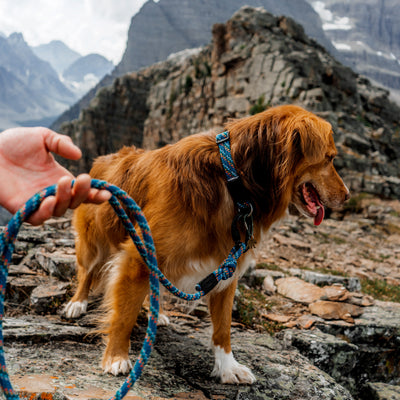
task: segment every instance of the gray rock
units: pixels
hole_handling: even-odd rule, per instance
[[[40,285],[35,288],[32,292],[30,296],[30,303],[31,309],[35,312],[39,314],[56,313],[60,306],[66,302],[68,291],[70,287],[70,283],[64,283],[56,281]]]
[[[70,340],[83,343],[88,341],[89,337],[87,336],[89,332],[87,328],[64,323],[60,322],[58,318],[47,318],[36,316],[25,316],[22,318],[14,318],[8,317],[4,319],[3,333],[6,346],[11,346],[11,343],[26,343],[30,342],[35,343],[60,342]]]
[[[295,346],[317,366],[335,377],[337,381],[344,385],[356,398],[362,394],[364,384],[370,382],[399,383],[399,372],[397,366],[400,361],[399,341],[400,337],[400,304],[376,301],[374,306],[364,308],[362,316],[355,319],[355,323],[351,324],[341,321],[316,321],[314,326],[321,331],[290,331],[282,333],[284,340]]]
[[[73,277],[75,273],[75,269],[76,257],[73,255],[68,255],[61,251],[49,253],[43,251],[36,253],[36,259],[40,265],[42,269],[46,271],[50,275],[58,278],[62,280],[68,280]]]
[[[312,331],[304,330],[285,330],[278,335],[285,343],[294,346],[317,366],[326,372],[337,381],[342,383],[345,387],[350,387],[354,389],[357,385],[354,375],[354,369],[356,368],[358,348],[357,346],[335,336],[321,332],[317,329]]]
[[[330,285],[337,283],[339,283],[345,287],[345,288],[351,292],[357,292],[361,290],[361,284],[359,279],[355,277],[345,277],[337,275],[329,275],[307,270],[303,270],[300,274],[301,278],[308,282],[321,286]]]
[[[377,382],[368,382],[364,391],[363,395],[365,399],[366,398],[373,400],[395,400],[400,398],[400,386],[398,386]]]
[[[208,348],[209,334],[203,329],[193,330],[191,335],[179,334],[179,326],[173,323],[170,327],[159,330],[154,351],[142,376],[133,389],[132,394],[148,397],[172,398],[181,393],[191,393],[192,396],[200,390],[207,398],[220,397],[228,399],[276,399],[311,400],[332,399],[349,400],[353,397],[325,373],[312,365],[294,349],[284,349],[279,341],[267,335],[258,335],[233,329],[233,349],[238,360],[251,368],[257,377],[257,382],[250,386],[220,384],[210,377],[213,362],[212,351]],[[124,378],[101,374],[99,366],[101,347],[98,340],[91,344],[86,342],[87,329],[46,321],[45,319],[30,321],[7,319],[5,325],[6,352],[9,356],[9,372],[16,377],[38,374],[42,375],[51,374],[63,382],[72,380],[79,393],[93,386],[114,392],[123,382]],[[132,352],[131,356],[134,361],[142,343],[144,327],[135,328],[131,346]],[[58,389],[65,394],[66,387]],[[28,348],[24,343],[30,343]]]
[[[33,290],[39,285],[45,281],[45,278],[37,275],[27,275],[23,274],[18,276],[10,276],[7,282],[7,300],[12,304],[19,304],[21,305],[27,302]]]

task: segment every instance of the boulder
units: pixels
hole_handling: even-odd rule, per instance
[[[290,277],[286,278],[281,278],[276,281],[277,291],[278,293],[295,301],[300,303],[309,304],[314,302],[320,299],[325,293],[323,289],[315,285],[306,282],[298,278],[294,277]]]
[[[352,304],[338,302],[332,301],[317,301],[308,305],[312,314],[316,315],[324,319],[329,320],[338,320],[342,319],[348,322],[354,322],[353,317],[362,315],[363,310],[362,308]]]

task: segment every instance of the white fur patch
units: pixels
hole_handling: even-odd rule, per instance
[[[158,316],[157,326],[169,326],[170,322],[170,321],[167,315],[162,313]]]
[[[222,383],[239,384],[250,384],[255,383],[256,379],[249,368],[237,362],[234,357],[232,352],[228,353],[225,353],[224,349],[219,346],[214,347],[215,360],[215,364],[211,376],[215,377],[219,377]]]
[[[111,361],[107,362],[104,368],[104,373],[109,373],[115,376],[119,375],[120,374],[127,374],[132,368],[132,364],[130,360],[129,359],[125,359],[123,360],[119,360],[112,363],[111,362]]]
[[[77,318],[86,313],[88,304],[88,300],[86,300],[82,302],[72,302],[70,301],[65,307],[63,312],[66,317],[69,318]]]
[[[193,260],[188,263],[189,271],[175,284],[179,289],[187,293],[196,293],[195,286],[198,283],[214,271],[218,269],[219,265],[218,262],[213,259],[208,259],[206,260]],[[240,278],[250,265],[251,266],[254,262],[254,252],[250,250],[239,259],[238,266],[232,278],[220,281],[214,290],[217,291],[221,291],[227,288],[232,283],[233,277]]]

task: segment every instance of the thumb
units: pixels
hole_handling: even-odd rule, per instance
[[[81,150],[74,144],[69,136],[59,134],[49,129],[47,129],[44,134],[44,140],[47,150],[68,159],[74,160],[78,160],[82,155]]]

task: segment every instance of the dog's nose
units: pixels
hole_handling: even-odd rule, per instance
[[[349,200],[351,196],[350,197],[350,193],[348,189],[347,192],[345,194],[345,201]]]

